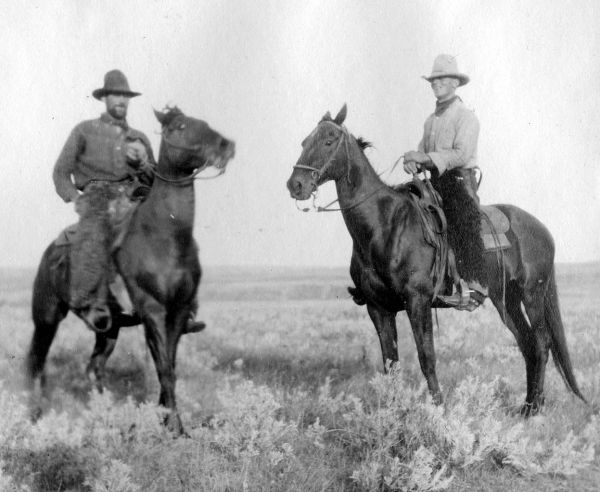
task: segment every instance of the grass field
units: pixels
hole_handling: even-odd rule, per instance
[[[92,393],[85,372],[95,337],[71,314],[59,330],[48,360],[47,373],[52,396],[44,418],[32,426],[27,419],[22,366],[32,332],[29,308],[33,270],[0,270],[0,368],[2,416],[0,420],[0,490],[193,491],[449,490],[454,491],[591,491],[600,490],[600,424],[597,420],[600,398],[600,264],[558,265],[557,280],[569,347],[579,384],[590,405],[586,405],[569,394],[552,363],[547,368],[546,406],[541,416],[525,420],[513,413],[525,396],[525,367],[515,341],[489,302],[472,314],[439,310],[435,336],[438,374],[446,402],[442,409],[428,402],[409,325],[404,314],[398,316],[400,370],[384,378],[378,339],[364,308],[354,305],[345,289],[351,283],[346,269],[206,268],[200,291],[200,317],[208,323],[207,331],[183,338],[178,353],[178,402],[189,439],[173,439],[161,425],[156,373],[140,327],[124,329],[108,366],[107,393]]]

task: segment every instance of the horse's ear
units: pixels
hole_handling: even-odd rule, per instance
[[[161,124],[161,126],[165,126],[166,122],[166,113],[161,112],[154,110],[153,110],[155,115],[157,119]]]
[[[345,103],[335,118],[333,121],[339,125],[342,125],[346,118],[347,114],[347,106]]]
[[[332,119],[330,112],[329,111],[323,116],[321,121],[331,121]]]

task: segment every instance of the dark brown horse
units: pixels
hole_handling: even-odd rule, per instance
[[[176,434],[184,431],[176,408],[175,389],[176,380],[175,367],[177,346],[191,312],[194,310],[201,273],[197,247],[192,234],[195,210],[194,177],[203,169],[214,167],[223,172],[228,162],[234,155],[235,145],[210,128],[204,121],[186,116],[176,107],[164,113],[154,112],[162,127],[162,138],[153,186],[147,198],[135,211],[122,242],[114,254],[115,264],[125,283],[134,308],[144,324],[146,339],[155,363],[161,390],[159,403],[169,409],[167,424]],[[44,369],[46,358],[60,322],[64,319],[70,308],[68,303],[70,271],[66,246],[58,247],[52,243],[43,255],[34,284],[32,304],[32,314],[35,328],[26,363],[28,381],[32,390],[39,377],[43,393],[45,382]],[[118,316],[107,333],[96,333],[96,342],[89,368],[100,379],[107,358],[114,349],[120,327],[125,325]]]
[[[396,322],[396,313],[403,310],[407,312],[415,339],[421,368],[435,402],[442,403],[442,396],[437,378],[433,335],[432,306],[434,287],[430,274],[435,257],[435,250],[424,238],[421,219],[407,187],[394,189],[383,183],[364,155],[363,147],[343,126],[347,111],[345,106],[333,120],[328,112],[303,143],[303,151],[287,183],[292,198],[306,200],[323,182],[335,181],[341,212],[353,241],[350,273],[356,288],[350,290],[358,304],[365,304],[379,336],[384,361],[398,362]],[[583,400],[574,376],[560,314],[554,270],[554,242],[549,232],[535,217],[512,205],[497,205],[510,220],[509,239],[513,246],[506,251],[501,266],[495,254],[485,253],[490,297],[504,322],[516,338],[526,364],[527,392],[522,414],[536,413],[544,403],[544,377],[550,350],[558,370],[570,390]]]

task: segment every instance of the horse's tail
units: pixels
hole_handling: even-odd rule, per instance
[[[554,270],[553,270],[550,276],[544,300],[544,313],[545,321],[550,333],[551,341],[551,350],[556,367],[568,388],[578,397],[583,401],[587,402],[581,393],[577,384],[572,365],[567,345],[564,328],[560,312],[557,289]]]

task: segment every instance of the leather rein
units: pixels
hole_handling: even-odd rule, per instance
[[[315,181],[311,183],[314,189],[311,194],[313,197],[313,203],[312,208],[318,212],[331,212],[347,210],[354,208],[368,200],[380,190],[386,186],[384,183],[357,203],[344,207],[332,209],[327,208],[340,200],[338,198],[323,207],[319,206],[315,206],[315,201],[317,197],[318,185],[323,176],[325,171],[330,165],[336,161],[335,157],[343,143],[345,148],[347,162],[350,158],[348,142],[350,135],[346,127],[338,124],[332,121],[323,121],[318,124],[329,124],[340,130],[342,134],[334,150],[324,165],[319,169],[307,165],[297,164],[292,167],[295,169],[305,169],[311,171],[311,177]],[[298,207],[298,200],[296,200],[296,207],[301,211],[306,212],[310,211],[310,207],[302,208]],[[348,173],[350,169],[348,165]],[[350,181],[349,173],[348,180]]]

